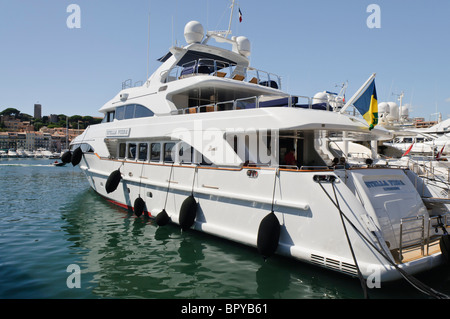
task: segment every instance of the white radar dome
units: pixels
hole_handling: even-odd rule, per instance
[[[386,102],[380,102],[382,103],[378,104],[378,112],[381,114],[389,114],[390,112],[390,108],[388,103]]]
[[[328,94],[325,92],[319,92],[314,95],[312,103],[314,104],[323,103],[327,103],[328,101]]]
[[[401,112],[401,117],[406,118],[409,116],[409,111],[408,107],[404,106],[403,105]]]
[[[204,29],[200,22],[195,21],[191,21],[186,24],[186,25],[184,29],[184,33],[185,39],[188,44],[201,42],[204,36]]]
[[[389,119],[392,120],[398,120],[399,118],[399,106],[394,102],[388,102],[388,105],[390,110]]]
[[[250,55],[251,51],[251,46],[250,42],[248,38],[243,36],[240,36],[236,38],[237,48],[239,53],[244,56],[247,57]]]

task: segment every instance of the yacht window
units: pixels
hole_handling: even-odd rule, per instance
[[[147,156],[148,144],[146,143],[140,143],[139,146],[139,152],[138,159],[141,161],[145,161],[147,160]]]
[[[107,120],[107,121],[111,121],[115,118],[118,120],[137,118],[148,117],[154,116],[154,113],[146,107],[142,105],[136,104],[127,104],[129,105],[120,106],[116,108],[115,112],[108,112],[107,116],[111,116]],[[108,114],[111,113],[113,114]]]
[[[173,153],[172,155],[172,150],[175,144],[176,143],[165,143],[164,146],[164,162],[170,162],[170,163],[174,162]]]
[[[128,146],[128,151],[127,158],[130,159],[135,159],[136,157],[136,144],[134,143],[129,143]]]
[[[154,114],[152,111],[145,107],[141,105],[136,105],[135,108],[135,118],[148,117],[150,117],[154,115]]]
[[[119,146],[119,153],[118,157],[121,158],[125,158],[126,150],[126,143],[120,143]]]
[[[131,105],[126,105],[125,108],[125,112],[124,119],[130,119],[134,118],[135,105],[133,104],[129,104]]]
[[[158,162],[160,161],[161,145],[160,143],[152,143],[151,146],[151,155],[150,160],[154,162]]]
[[[108,112],[107,115],[107,122],[111,122],[113,121],[115,116],[115,112],[113,110],[112,112]]]
[[[119,106],[121,107],[117,107],[115,111],[115,115],[117,120],[122,120],[124,119],[125,111],[125,106]]]
[[[189,144],[182,142],[178,144],[179,148],[178,153],[180,163],[192,163],[193,159],[193,152],[194,150]]]

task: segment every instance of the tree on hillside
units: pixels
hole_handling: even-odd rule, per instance
[[[20,115],[19,116],[22,121],[30,121],[34,118],[30,115],[25,113],[20,113]]]
[[[16,118],[18,118],[20,113],[20,111],[14,108],[8,108],[6,109],[1,112],[0,111],[0,115],[4,115],[13,116]]]

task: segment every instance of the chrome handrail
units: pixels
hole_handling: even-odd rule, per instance
[[[235,73],[236,68],[240,65],[219,60],[203,58],[188,62],[180,66],[176,65],[167,70],[164,70],[160,72],[161,82],[166,83],[178,80],[184,77],[195,75],[210,75],[217,76],[220,74],[221,77],[232,79],[236,74],[243,76],[243,80],[250,83],[267,86],[271,86],[271,81],[275,82],[278,89],[281,89],[281,79],[278,75],[250,67],[242,67],[243,72]],[[199,72],[199,66],[211,67],[208,73]],[[192,71],[187,74],[183,75],[181,71],[192,67]],[[256,73],[256,76],[252,77],[251,73]]]
[[[259,96],[254,96],[232,100],[224,101],[201,105],[189,107],[180,108],[171,112],[171,114],[175,115],[179,114],[200,113],[202,108],[213,107],[213,110],[208,112],[235,110],[240,110],[244,108],[238,107],[238,103],[247,100],[253,100],[255,101],[254,105],[256,106],[250,108],[260,108],[261,99],[264,95]],[[287,98],[288,103],[287,106],[290,107],[296,107],[292,103],[293,98],[302,98],[307,100],[307,105],[310,109],[312,105],[311,102],[311,98],[305,96],[291,95],[287,95],[285,96],[274,96],[273,95],[274,99],[281,98]],[[231,104],[232,108],[220,110],[218,106],[226,104]],[[267,100],[263,100],[266,102]]]

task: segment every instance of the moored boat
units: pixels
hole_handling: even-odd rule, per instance
[[[277,253],[349,275],[382,281],[390,281],[432,269],[447,262],[449,257],[448,214],[431,215],[408,175],[400,168],[357,166],[352,168],[333,166],[332,158],[320,151],[320,138],[343,133],[367,140],[385,140],[392,136],[388,131],[377,127],[370,129],[363,119],[320,106],[308,97],[291,95],[281,90],[281,79],[272,73],[262,71],[249,66],[250,42],[246,37],[227,37],[220,33],[203,31],[203,27],[195,20],[185,26],[186,47],[173,47],[159,61],[163,63],[142,86],[123,89],[99,110],[105,115],[102,123],[90,126],[71,143],[71,155],[62,159],[79,166],[86,175],[91,187],[108,201],[132,210],[139,216],[145,215],[154,218],[161,227],[168,222],[178,224],[183,230],[194,229],[254,247],[266,258]],[[208,44],[213,40],[231,45],[231,50]]]

